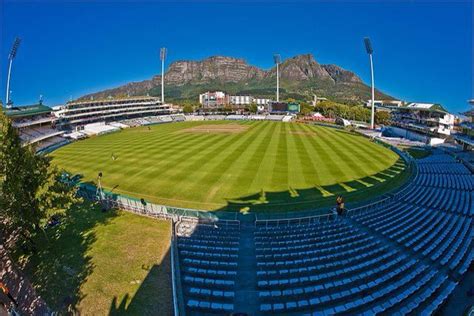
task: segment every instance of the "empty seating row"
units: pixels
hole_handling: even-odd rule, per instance
[[[434,154],[431,155],[425,158],[417,160],[417,165],[423,164],[427,164],[440,163],[444,164],[449,163],[454,163],[456,162],[451,155],[440,152],[435,151]]]
[[[403,200],[416,205],[420,205],[432,208],[468,215],[474,215],[474,191],[465,191],[431,187],[419,186],[403,197]]]
[[[365,236],[366,234],[362,232],[359,232],[353,235],[349,235],[342,238],[338,238],[329,240],[325,239],[323,240],[319,240],[315,238],[307,238],[305,243],[295,243],[292,241],[288,241],[284,244],[279,244],[278,246],[264,245],[260,247],[256,247],[257,255],[274,254],[284,253],[290,251],[304,251],[313,249],[317,249],[321,251],[328,248],[333,249],[333,247],[337,247],[342,244],[348,242],[357,241],[361,238]]]
[[[178,247],[179,245],[180,249],[195,250],[200,251],[215,252],[222,253],[220,252],[228,253],[226,252],[233,253],[237,253],[239,248],[238,247],[230,246],[211,246],[198,244],[194,244],[187,242],[178,242]]]
[[[196,285],[205,286],[213,288],[232,288],[235,284],[235,280],[219,279],[213,278],[195,277],[187,275],[185,276],[184,277],[184,282],[185,284]]]
[[[334,231],[350,229],[352,227],[348,227],[346,222],[337,220],[332,220],[330,221],[309,223],[307,224],[287,225],[271,226],[257,226],[257,230],[255,232],[255,238],[260,237],[279,236],[283,234],[292,235],[299,233],[304,233],[315,232],[326,233],[330,231]]]
[[[441,174],[462,175],[470,175],[471,173],[463,164],[459,163],[424,163],[418,164],[418,169],[419,173]]]
[[[470,191],[474,190],[474,177],[471,175],[457,175],[455,176],[443,174],[432,174],[422,173],[417,176],[414,182],[418,185],[439,187],[458,190],[466,190]]]
[[[303,265],[314,264],[318,264],[327,263],[328,266],[335,260],[339,261],[350,256],[362,256],[364,253],[381,244],[380,240],[373,240],[369,242],[365,241],[357,245],[353,245],[352,247],[347,247],[344,251],[340,251],[333,254],[320,256],[311,256],[303,255],[296,259],[288,258],[284,260],[280,259],[276,260],[262,260],[257,257],[257,268],[265,269],[270,268],[285,268],[299,267]],[[295,257],[299,257],[296,254]]]
[[[234,309],[234,305],[229,303],[224,303],[205,301],[198,300],[194,299],[191,299],[187,301],[187,307],[192,310],[195,310],[205,312],[215,312],[219,313],[226,312],[232,312]]]
[[[184,269],[185,273],[191,275],[200,275],[204,276],[206,275],[223,278],[229,277],[227,278],[235,278],[237,274],[238,273],[234,270],[221,270],[209,269],[193,267],[186,267],[185,265]]]
[[[329,277],[332,273],[337,274],[336,271],[341,270],[345,272],[352,271],[351,266],[356,266],[362,262],[369,262],[376,258],[393,255],[393,250],[387,253],[388,245],[379,245],[373,247],[372,250],[363,252],[359,255],[349,257],[345,257],[337,260],[322,262],[307,261],[305,265],[294,267],[276,267],[257,270],[257,278],[271,277],[278,276],[282,277],[308,275],[316,271],[321,271],[319,272],[329,271]]]

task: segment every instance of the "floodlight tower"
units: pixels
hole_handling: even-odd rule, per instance
[[[365,47],[368,55],[369,55],[370,64],[371,76],[371,129],[375,129],[375,92],[374,79],[373,58],[372,59],[373,50],[372,45],[370,40],[368,37],[364,38]]]
[[[281,58],[280,54],[274,54],[273,59],[274,57],[274,62],[276,65],[277,84],[276,99],[277,102],[279,102],[279,65],[281,62]]]
[[[11,49],[11,51],[8,57],[9,63],[7,79],[6,96],[6,107],[9,108],[11,107],[10,98],[10,83],[12,64],[14,58],[15,58],[18,48],[20,44],[21,40],[19,37],[16,37]]]
[[[162,66],[161,73],[161,101],[163,105],[164,103],[164,75],[165,77],[164,70],[165,60],[167,52],[167,49],[165,48],[161,48],[160,51],[160,58]]]

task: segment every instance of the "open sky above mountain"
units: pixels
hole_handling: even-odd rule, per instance
[[[467,108],[466,99],[473,97],[472,72],[472,1],[451,2],[406,1],[398,2],[308,2],[304,1],[272,3],[268,1],[238,3],[209,1],[169,3],[147,1],[134,4],[126,1],[94,3],[90,2],[52,1],[47,3],[6,1],[0,2],[1,98],[4,98],[7,58],[12,41],[17,34],[23,39],[14,67],[12,82],[12,97],[16,104],[33,103],[42,93],[47,104],[54,105],[85,94],[120,85],[127,82],[148,79],[159,73],[158,50],[162,45],[169,48],[168,64],[176,60],[196,60],[213,55],[241,57],[253,65],[267,69],[272,66],[272,54],[279,51],[284,59],[302,53],[313,53],[317,61],[323,64],[336,64],[359,75],[364,82],[369,82],[368,62],[362,40],[364,36],[371,36],[375,52],[376,86],[389,95],[407,100],[441,103],[455,113]]]

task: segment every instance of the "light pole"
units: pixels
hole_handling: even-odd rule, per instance
[[[365,47],[368,55],[369,55],[370,64],[371,76],[371,129],[375,129],[375,94],[374,77],[373,60],[372,53],[373,55],[373,50],[372,45],[370,40],[367,36],[366,38],[364,38]]]
[[[280,54],[274,54],[273,59],[274,57],[274,63],[276,64],[276,68],[277,86],[276,97],[276,101],[279,102],[279,65],[281,62],[281,58]]]
[[[165,77],[164,70],[165,60],[167,52],[167,50],[166,48],[162,48],[160,49],[160,53],[161,67],[162,65],[161,72],[161,101],[163,105],[164,103],[164,75]]]
[[[6,96],[6,106],[7,108],[11,108],[10,97],[10,83],[12,64],[14,58],[15,58],[21,39],[18,37],[16,37],[11,49],[11,51],[8,57],[9,63],[7,79]]]

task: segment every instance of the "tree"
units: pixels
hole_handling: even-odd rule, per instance
[[[385,111],[377,111],[375,114],[375,120],[377,124],[381,124],[386,125],[390,123],[390,120],[391,116],[389,112]]]
[[[301,102],[300,105],[300,110],[301,114],[306,115],[304,116],[310,115],[313,109],[313,107],[309,105],[309,104],[305,102]]]
[[[4,232],[15,232],[34,247],[32,236],[41,229],[40,224],[41,220],[45,218],[49,210],[56,206],[67,207],[74,196],[74,190],[63,188],[57,181],[59,173],[56,169],[50,167],[50,159],[45,156],[36,154],[32,146],[22,146],[20,138],[7,116],[0,109],[0,223]]]
[[[256,104],[254,103],[252,103],[249,107],[249,112],[251,113],[255,113],[253,114],[257,113],[258,108]]]
[[[186,114],[193,113],[194,111],[193,106],[189,104],[185,104],[187,105],[184,105],[183,110],[184,113]]]

